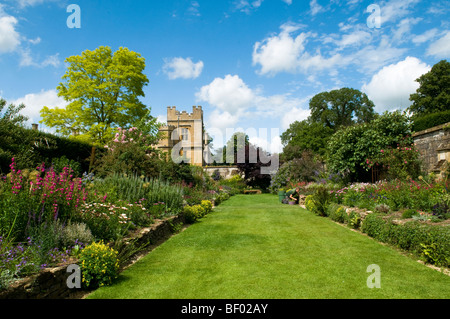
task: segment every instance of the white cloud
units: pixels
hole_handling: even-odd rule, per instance
[[[296,121],[302,121],[307,119],[310,115],[310,109],[305,107],[301,108],[302,107],[292,107],[291,109],[286,112],[283,116],[281,120],[281,128],[284,130],[288,129],[290,125]]]
[[[38,123],[41,119],[40,114],[40,110],[45,106],[52,108],[57,107],[62,108],[66,107],[68,103],[62,98],[58,96],[56,90],[50,90],[46,91],[42,90],[41,92],[28,94],[15,100],[9,102],[13,104],[18,105],[23,103],[26,107],[20,113],[29,117],[29,124],[34,123]]]
[[[239,111],[243,111],[254,104],[255,94],[244,82],[238,75],[227,75],[223,78],[216,78],[208,85],[202,87],[199,92],[197,92],[196,96],[198,100],[207,102],[212,106],[216,107],[223,111],[231,112],[232,115]]]
[[[38,62],[32,57],[31,52],[29,49],[22,49],[18,51],[20,55],[20,60],[19,65],[22,67],[26,67],[31,66],[41,68],[49,66],[58,67],[60,64],[59,54],[51,55],[53,56],[48,56],[43,60],[44,61]]]
[[[394,22],[403,17],[411,13],[410,9],[417,3],[421,0],[391,0],[389,1],[384,1],[380,7],[381,11],[381,23],[382,27],[385,23]]]
[[[318,0],[311,0],[310,3],[310,12],[313,16],[321,12],[323,12],[325,11],[324,7],[321,6],[317,1]]]
[[[431,44],[427,50],[427,55],[431,55],[436,57],[439,58],[448,58],[450,55],[450,32],[448,29],[445,34],[439,39]]]
[[[419,23],[423,19],[421,18],[404,18],[406,19],[402,19],[398,24],[397,27],[394,31],[392,41],[399,43],[403,42],[409,38],[412,26]]]
[[[208,134],[212,134],[217,133],[223,135],[226,129],[235,128],[239,120],[239,115],[233,115],[226,111],[222,111],[218,109],[214,109],[211,113],[208,118],[206,125],[206,130]],[[218,142],[217,138],[216,139]],[[219,141],[222,142],[224,141]]]
[[[18,3],[19,7],[23,9],[24,8],[30,6],[34,6],[42,4],[46,2],[59,2],[62,0],[11,0],[9,1],[14,1]]]
[[[202,61],[195,63],[189,58],[184,59],[180,57],[169,59],[164,59],[165,63],[163,67],[163,72],[167,74],[170,80],[181,78],[186,79],[194,79],[200,76],[202,72],[204,65]]]
[[[260,7],[263,1],[264,0],[257,0],[251,1],[243,0],[239,0],[236,4],[236,9],[242,12],[249,14]]]
[[[18,21],[15,17],[10,16],[2,15],[0,10],[0,54],[3,53],[14,52],[19,46],[21,42],[20,35],[15,29],[15,27]],[[1,6],[0,9],[1,11]]]
[[[193,1],[192,0],[191,5],[188,9],[188,14],[193,16],[197,16],[197,17],[201,16],[199,9],[200,6],[198,2],[197,1]]]
[[[417,44],[421,44],[429,41],[435,37],[438,31],[437,27],[429,30],[420,35],[416,35],[412,40],[413,43]]]
[[[259,64],[261,67],[260,74],[271,74],[281,72],[289,72],[293,73],[297,72],[299,65],[301,56],[305,49],[305,44],[308,34],[306,33],[302,33],[295,38],[291,36],[291,33],[297,31],[300,27],[296,25],[288,24],[281,25],[281,32],[277,35],[268,38],[261,42],[256,42],[254,46],[253,57],[253,65]]]
[[[281,0],[284,2],[289,5],[293,4],[292,3],[292,0]]]
[[[283,147],[280,136],[274,136],[270,138],[270,136],[265,136],[259,135],[261,136],[249,136],[249,142],[265,151],[266,151],[272,154],[277,153],[281,153],[283,149]],[[267,135],[269,135],[269,131]]]
[[[252,89],[237,75],[228,75],[223,78],[216,78],[210,84],[203,87],[196,94],[198,101],[203,101],[209,103],[214,108],[206,122],[207,131],[218,132],[224,135],[226,129],[236,128],[238,124],[247,127],[254,125],[260,127],[262,121],[267,120],[269,124],[268,131],[275,127],[288,128],[293,121],[306,119],[310,112],[308,106],[309,97],[301,99],[293,97],[289,94],[264,95],[261,89]],[[276,146],[271,146],[268,150],[275,152]],[[277,141],[271,141],[275,145]]]
[[[412,104],[409,100],[410,95],[416,91],[419,85],[415,80],[432,68],[425,63],[414,57],[407,57],[406,59],[397,63],[385,67],[373,76],[369,83],[363,85],[362,89],[375,104],[376,105],[375,110],[380,113],[387,110],[400,109],[404,109]]]

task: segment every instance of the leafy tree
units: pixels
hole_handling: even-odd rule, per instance
[[[409,108],[416,118],[429,114],[448,110],[450,103],[450,63],[445,60],[442,60],[434,65],[428,73],[424,74],[416,80],[420,85],[420,86],[415,93],[410,95],[410,99],[413,103]]]
[[[371,177],[367,163],[367,160],[375,157],[383,150],[390,148],[396,148],[400,144],[410,145],[413,143],[412,132],[412,123],[408,115],[399,111],[393,112],[386,112],[381,115],[376,117],[372,122],[360,124],[344,128],[338,131],[330,138],[327,150],[327,166],[333,172],[345,172],[351,181],[370,181]]]
[[[326,144],[328,139],[335,131],[329,127],[325,126],[321,123],[317,123],[306,120],[302,121],[296,121],[290,125],[290,126],[281,136],[281,140],[284,146],[283,153],[283,161],[288,161],[296,158],[300,158],[304,151],[309,150],[318,155],[324,156],[326,152]]]
[[[2,114],[2,112],[5,107],[7,103],[4,99],[0,98],[0,127],[2,128],[11,127],[15,125],[22,126],[24,126],[25,122],[29,119],[25,116],[21,114],[20,115],[20,111],[24,109],[26,105],[22,104],[21,104],[17,106],[13,104],[10,104]]]
[[[260,160],[263,155],[263,151],[266,158],[268,157],[266,153],[262,149],[255,146],[249,143],[244,146],[245,156],[245,160],[237,162],[237,166],[240,172],[244,174],[244,178],[247,185],[253,187],[257,187],[262,189],[266,189],[270,186],[271,178],[271,174],[264,174],[262,170],[263,167],[269,167],[271,162],[264,163]],[[255,155],[256,159],[252,156]]]
[[[350,88],[342,88],[337,90],[333,90],[329,92],[323,92],[316,95],[311,99],[310,104],[311,115],[309,119],[313,122],[321,123],[326,126],[335,130],[343,126],[348,126],[359,123],[363,123],[371,121],[374,117],[374,103],[363,93],[358,90]]]
[[[149,81],[143,72],[145,68],[145,59],[139,54],[122,47],[113,54],[110,47],[102,46],[93,51],[87,50],[80,55],[67,58],[68,69],[63,77],[64,81],[57,87],[58,95],[62,97],[69,103],[67,107],[50,109],[45,105],[41,111],[42,120],[47,126],[56,128],[58,133],[69,136],[75,132],[79,134],[76,138],[91,142],[100,145],[104,145],[113,137],[115,127],[125,128],[132,126],[148,112],[144,104],[140,102],[139,98],[144,96],[143,88]]]

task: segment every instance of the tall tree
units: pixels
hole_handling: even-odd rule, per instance
[[[306,120],[302,121],[296,121],[290,125],[290,126],[281,136],[281,140],[284,147],[283,152],[283,160],[288,161],[296,158],[300,158],[304,151],[309,150],[318,155],[325,156],[327,141],[335,131],[329,127],[325,126],[321,123],[317,123]]]
[[[145,59],[139,54],[122,47],[117,51],[113,53],[110,47],[102,46],[93,51],[87,50],[80,55],[67,58],[68,69],[63,77],[64,81],[57,87],[58,95],[62,97],[69,103],[66,108],[59,108],[49,109],[45,105],[41,111],[42,122],[51,127],[55,127],[58,133],[69,136],[75,132],[79,134],[77,138],[99,145],[103,145],[112,138],[115,128],[132,126],[149,112],[139,98],[144,96],[143,87],[149,83],[147,76],[143,72],[145,68]]]
[[[424,74],[416,80],[420,85],[416,92],[416,93],[410,95],[410,99],[413,103],[409,109],[413,114],[415,118],[416,118],[429,114],[448,110],[450,103],[450,64],[447,60],[442,60],[434,65],[428,73]]]
[[[341,88],[341,89],[324,92],[318,94],[313,97],[310,102],[310,106],[311,114],[310,118],[312,122],[318,122],[333,129],[338,129],[339,127],[368,122],[372,120],[375,114],[374,109],[374,103],[363,93],[358,90],[350,88]]]

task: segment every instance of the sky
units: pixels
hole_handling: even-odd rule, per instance
[[[203,106],[205,127],[212,137],[214,147],[223,146],[234,131],[244,131],[249,135],[251,142],[271,152],[280,152],[282,148],[280,136],[293,122],[306,119],[309,115],[309,100],[318,93],[346,87],[357,89],[367,94],[374,103],[376,112],[404,110],[411,104],[409,97],[418,87],[417,78],[429,71],[434,64],[450,57],[450,1],[400,0],[379,1],[347,0],[228,0],[164,1],[142,0],[0,0],[0,96],[10,103],[27,105],[22,112],[30,118],[29,124],[41,121],[39,112],[42,107],[65,107],[68,103],[58,96],[56,90],[66,70],[65,58],[107,45],[114,51],[123,46],[142,55],[146,62],[145,73],[149,80],[142,102],[150,108],[153,116],[165,122],[167,106],[176,106],[178,110],[192,112],[192,105]]]

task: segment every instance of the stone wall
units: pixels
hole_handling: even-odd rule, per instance
[[[416,147],[419,151],[424,165],[424,170],[428,172],[434,171],[439,161],[439,157],[440,153],[450,152],[450,130],[444,128],[450,126],[450,123],[440,125],[429,129],[418,132],[416,132],[413,136]]]
[[[37,274],[15,282],[6,290],[0,292],[0,299],[62,299],[77,298],[81,289],[70,289],[67,285],[67,279],[72,273],[67,273],[67,267],[71,264],[76,264],[78,260],[74,260],[70,263],[59,267],[45,269]],[[166,240],[173,234],[174,226],[184,224],[185,221],[183,216],[174,216],[157,222],[149,228],[144,228],[137,234],[130,239],[136,239],[139,244],[148,244],[155,246]],[[127,264],[132,264],[131,259]]]
[[[220,175],[223,179],[228,179],[235,175],[239,174],[239,170],[237,167],[233,166],[209,166],[207,167],[203,167],[204,171],[209,175],[212,176],[215,171],[218,170]]]

